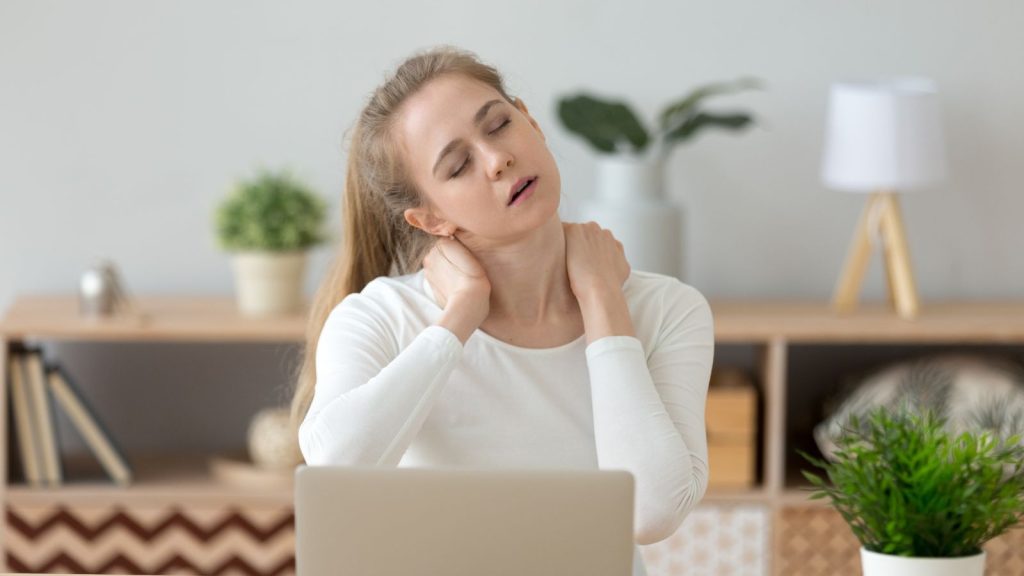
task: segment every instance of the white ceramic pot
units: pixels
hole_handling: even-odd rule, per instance
[[[663,199],[663,180],[664,160],[663,156],[652,154],[639,155],[629,154],[618,154],[614,155],[603,155],[598,158],[597,189],[597,196],[603,200],[631,202],[639,199],[658,200]]]
[[[601,157],[598,162],[596,195],[581,205],[579,216],[580,221],[593,221],[610,230],[623,245],[626,257],[632,269],[659,273],[683,278],[683,264],[682,260],[684,215],[680,207],[666,198],[663,192],[663,157],[656,155],[637,156],[621,154]]]
[[[986,556],[984,550],[979,554],[971,556],[951,558],[920,558],[896,556],[872,552],[861,546],[861,556],[862,568],[864,576],[983,576]]]
[[[300,311],[303,305],[303,288],[308,251],[273,252],[265,251],[235,252],[232,260],[236,283],[237,302],[240,311],[246,315],[258,316],[294,313]]]

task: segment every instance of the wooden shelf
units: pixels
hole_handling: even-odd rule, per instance
[[[807,390],[801,390],[797,381],[807,345],[813,346],[812,354],[831,354],[833,348],[818,345],[929,347],[933,345],[1024,345],[1024,300],[997,302],[923,302],[917,319],[902,320],[886,302],[863,303],[849,315],[835,312],[828,301],[744,301],[712,300],[716,345],[737,345],[757,382],[763,405],[759,424],[759,485],[748,489],[709,488],[703,501],[719,505],[758,504],[771,510],[773,532],[783,524],[780,513],[789,508],[829,506],[827,500],[812,500],[789,449],[793,439],[788,426],[803,416],[790,407]],[[133,299],[142,315],[95,320],[79,317],[75,295],[18,296],[0,323],[0,365],[4,365],[9,344],[32,339],[132,342],[302,342],[305,335],[305,313],[281,317],[251,318],[240,315],[232,296],[146,296]],[[74,482],[52,490],[0,484],[0,502],[6,497],[13,506],[65,504],[82,507],[109,504],[130,507],[183,502],[218,505],[291,507],[293,490],[280,487],[244,488],[214,479],[207,458],[162,459],[147,461],[132,458],[137,482],[126,488],[107,482]],[[5,374],[0,370],[0,408],[5,394]],[[849,353],[851,346],[834,346],[835,354]],[[0,542],[2,546],[4,520],[0,517]],[[0,411],[0,425],[5,423],[4,411]]]
[[[832,310],[827,302],[805,302],[783,301],[774,302],[710,301],[715,320],[716,340],[720,342],[763,342],[775,339],[783,339],[790,342],[829,343],[910,342],[933,343],[948,342],[979,343],[1024,342],[1024,301],[987,302],[923,302],[918,317],[912,320],[903,320],[887,305],[879,303],[863,304],[851,314],[841,314]]]
[[[885,303],[864,303],[852,314],[835,313],[827,302],[799,301],[714,301],[710,302],[715,321],[716,340],[721,343],[764,342],[780,338],[792,342],[837,343],[866,342],[1024,342],[1024,302],[923,302],[919,317],[913,320],[900,319]],[[10,341],[32,337],[71,340],[150,341],[302,341],[305,329],[305,313],[262,318],[246,317],[238,312],[234,298],[229,296],[143,296],[134,298],[141,315],[98,319],[79,316],[77,298],[72,295],[18,295],[0,323],[0,335]]]
[[[9,340],[36,338],[59,340],[233,342],[301,341],[304,337],[306,311],[294,314],[262,317],[248,317],[240,313],[232,296],[141,296],[133,299],[139,314],[98,318],[83,317],[79,314],[77,297],[70,295],[19,295],[0,321],[0,336]]]
[[[185,456],[142,459],[133,458],[132,462],[136,478],[130,486],[119,486],[108,480],[71,481],[59,487],[43,488],[12,484],[7,487],[7,497],[12,503],[20,505],[51,505],[57,503],[72,505],[142,504],[177,503],[183,502],[245,505],[250,504],[291,504],[293,497],[291,486],[262,488],[230,484],[219,481],[211,474],[209,458]],[[73,471],[69,478],[76,478]]]

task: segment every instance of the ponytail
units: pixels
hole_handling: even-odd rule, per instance
[[[494,68],[482,63],[470,52],[447,46],[443,46],[409,58],[399,66],[394,75],[375,91],[360,116],[353,131],[348,159],[342,212],[343,234],[340,249],[314,297],[307,322],[304,354],[295,378],[295,390],[291,406],[291,421],[294,437],[312,402],[316,381],[316,353],[320,335],[330,313],[349,294],[362,291],[365,286],[377,277],[414,272],[421,267],[423,257],[435,239],[404,221],[404,210],[421,205],[421,197],[404,171],[399,150],[394,143],[392,127],[401,104],[430,80],[445,73],[459,73],[494,88],[509,102],[514,101],[506,94],[501,76]]]

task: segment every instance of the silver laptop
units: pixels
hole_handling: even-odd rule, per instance
[[[511,470],[456,468],[392,468],[299,466],[295,477],[296,565],[298,576],[527,576],[630,576],[633,564],[634,477],[625,470]]]

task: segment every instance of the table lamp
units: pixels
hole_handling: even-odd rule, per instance
[[[832,305],[834,310],[841,313],[852,311],[856,306],[859,291],[874,245],[882,243],[890,302],[902,318],[911,319],[918,314],[919,304],[897,193],[919,189],[940,181],[945,177],[944,144],[935,84],[927,78],[904,77],[873,81],[837,82],[831,86],[821,178],[828,187],[844,191],[870,194],[854,235],[841,276],[835,288]]]

